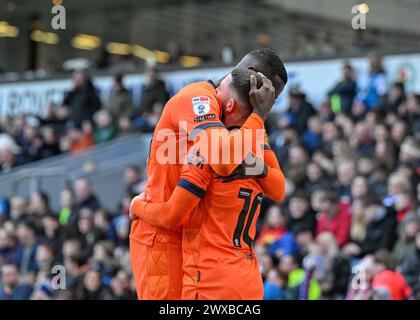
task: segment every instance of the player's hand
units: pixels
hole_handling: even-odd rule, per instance
[[[275,90],[270,80],[261,73],[258,73],[262,80],[262,85],[258,90],[257,85],[257,79],[255,75],[250,75],[250,94],[249,92],[251,106],[253,107],[253,111],[259,115],[265,122],[270,112],[275,100]]]
[[[139,201],[144,201],[146,200],[146,196],[144,192],[139,195],[133,198],[131,202],[129,213],[129,216],[131,220],[135,220],[139,219],[133,212],[133,210],[132,210],[134,202]]]
[[[214,177],[225,183],[237,180],[252,178],[254,177],[261,178],[265,177],[268,169],[263,160],[254,156],[250,153],[247,157],[229,176],[225,177],[219,176],[215,172]]]

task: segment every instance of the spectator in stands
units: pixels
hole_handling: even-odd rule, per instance
[[[154,110],[154,106],[157,102],[162,105],[165,105],[169,98],[169,94],[168,93],[164,81],[160,79],[157,69],[154,67],[147,69],[145,75],[145,84],[143,88],[140,105],[139,109],[134,111],[133,118],[137,118],[146,114],[152,114]]]
[[[322,124],[321,119],[317,116],[313,116],[308,119],[308,127],[303,134],[303,139],[306,146],[309,151],[313,152],[321,148],[323,144],[322,137]]]
[[[386,250],[381,250],[376,253],[374,257],[374,273],[375,275],[372,281],[372,288],[375,290],[380,290],[384,291],[388,295],[390,300],[404,300],[408,299],[412,295],[412,291],[405,280],[403,276],[398,272],[394,270],[395,266],[388,251]]]
[[[415,250],[416,246],[416,234],[420,232],[420,218],[415,215],[413,212],[412,215],[406,217],[402,222],[399,227],[399,236],[397,241],[394,246],[392,253],[392,257],[399,266],[404,260],[408,256]]]
[[[77,126],[72,122],[67,123],[66,127],[67,131],[67,135],[63,137],[60,142],[60,147],[63,152],[69,151],[73,153],[76,153],[84,149],[94,146],[95,144],[93,136],[93,128],[92,124],[88,121],[84,121],[81,128]]]
[[[291,300],[305,299],[312,300],[316,300],[320,298],[321,294],[321,289],[318,282],[313,278],[310,277],[310,273],[308,270],[304,270],[301,265],[297,256],[295,255],[289,255],[282,257],[279,267],[280,272],[282,272],[288,275],[287,288],[285,293],[286,299]],[[309,283],[307,292],[306,290],[305,281]]]
[[[49,126],[45,126],[41,128],[41,135],[42,143],[41,147],[39,151],[39,155],[40,159],[45,159],[54,156],[59,155],[61,152],[59,146],[59,141],[58,143],[56,132],[54,132],[53,128]]]
[[[387,82],[385,72],[382,63],[381,57],[377,55],[369,55],[369,60],[370,68],[368,76],[363,79],[360,84],[360,88],[356,98],[356,101],[363,103],[365,110],[363,111],[369,111],[381,106],[385,104],[384,100],[386,96],[388,88],[387,87]]]
[[[354,79],[354,74],[352,66],[348,64],[344,64],[342,68],[342,78],[328,93],[330,100],[332,109],[335,113],[344,112],[345,114],[350,115],[354,99],[356,95],[357,87],[356,81]]]
[[[293,88],[289,90],[289,94],[290,104],[287,113],[291,118],[293,123],[295,123],[299,134],[301,134],[307,129],[307,125],[309,118],[315,114],[314,108],[306,99],[306,95],[301,91],[297,88]]]
[[[136,195],[140,194],[139,184],[142,182],[142,173],[140,167],[136,165],[130,165],[124,170],[123,177],[126,190],[126,193],[132,195]]]
[[[125,116],[129,115],[132,111],[132,98],[130,92],[126,88],[123,83],[123,75],[119,74],[114,77],[114,81],[113,88],[108,101],[105,106],[107,110],[111,112],[114,119],[115,120],[121,116]]]
[[[10,135],[6,134],[0,134],[0,172],[6,172],[17,166],[23,162],[17,157],[21,153],[21,149],[16,143]]]
[[[396,239],[396,229],[397,223],[394,210],[392,208],[383,206],[379,201],[373,199],[368,203],[366,204],[365,215],[366,230],[365,235],[360,243],[355,243],[355,245],[352,249],[352,254],[357,257],[369,254],[373,254],[379,250],[382,249],[392,250]]]
[[[112,294],[107,286],[104,285],[101,280],[102,274],[98,271],[94,270],[90,270],[86,272],[83,278],[83,281],[77,290],[76,294],[76,298],[80,300],[108,300],[112,299]]]
[[[313,38],[309,33],[302,33],[298,38],[298,47],[296,51],[296,53],[297,57],[302,58],[311,58],[315,57],[318,53],[317,47],[314,43]]]
[[[401,267],[401,272],[408,284],[414,292],[417,297],[420,289],[420,231],[417,231],[415,237],[415,245],[409,252],[406,257],[403,261]]]
[[[79,212],[82,208],[88,208],[93,211],[100,208],[100,204],[92,190],[90,182],[86,179],[81,178],[74,181],[73,186],[73,190],[76,199],[75,204],[75,209],[74,207],[75,212]]]
[[[77,213],[75,209],[75,198],[74,194],[72,190],[66,188],[60,192],[60,207],[59,214],[58,216],[60,225],[65,226],[67,225],[74,226],[77,217]]]
[[[119,271],[111,280],[110,286],[112,294],[114,300],[133,300],[136,298],[132,291],[130,287],[130,276],[124,271]]]
[[[30,298],[33,289],[31,285],[27,284],[20,284],[20,275],[18,270],[15,265],[10,263],[2,264],[1,271],[0,296],[0,300],[27,300]]]
[[[264,246],[270,245],[280,238],[286,231],[284,218],[280,209],[277,205],[271,205],[267,210],[265,222],[262,227],[256,242],[257,245],[266,245]]]
[[[296,235],[300,232],[304,231],[308,231],[313,234],[315,232],[315,228],[316,222],[314,213],[311,209],[309,202],[309,197],[306,192],[301,190],[297,190],[290,198],[288,204],[287,225],[287,229],[291,232]]]
[[[28,276],[32,277],[36,269],[36,262],[35,257],[38,245],[39,245],[39,238],[37,238],[37,232],[35,224],[31,222],[27,221],[22,221],[17,224],[16,234],[18,240],[18,244],[16,248],[15,262],[23,276]]]
[[[116,136],[117,132],[117,128],[113,120],[112,115],[109,110],[104,109],[99,111],[94,115],[95,129],[93,134],[95,143],[98,144],[112,140]]]
[[[338,244],[340,248],[344,246],[349,240],[349,236],[351,221],[351,216],[349,212],[349,208],[347,204],[339,202],[338,194],[334,191],[330,190],[325,193],[320,201],[320,206],[321,212],[319,213],[317,221],[316,234],[317,235],[327,231],[332,233],[336,238]]]
[[[16,238],[12,232],[4,228],[0,228],[0,262],[6,263],[10,263],[15,261],[16,242]]]
[[[17,142],[21,147],[23,152],[22,155],[24,159],[25,163],[36,161],[41,159],[42,140],[39,133],[40,121],[35,117],[26,117],[22,135],[17,138]]]
[[[94,113],[101,108],[101,103],[99,98],[93,85],[91,80],[85,71],[75,71],[73,74],[73,89],[68,93],[63,102],[63,105],[71,110],[70,120],[78,127],[82,126],[83,121],[87,120],[92,121]]]
[[[317,35],[316,48],[320,56],[332,56],[336,54],[337,50],[330,38],[330,34],[325,30],[321,30]]]
[[[392,86],[390,90],[388,95],[387,102],[388,111],[395,112],[399,109],[401,105],[405,102],[407,97],[406,96],[405,86],[403,82],[395,82]]]

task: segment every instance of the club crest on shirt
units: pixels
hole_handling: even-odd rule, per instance
[[[206,114],[210,111],[210,98],[208,97],[202,96],[200,97],[196,97],[192,99],[193,110],[196,115],[198,116],[202,116]]]

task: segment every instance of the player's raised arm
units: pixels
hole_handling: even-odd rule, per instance
[[[258,148],[262,145],[265,134],[264,122],[274,102],[275,92],[270,80],[262,75],[246,69],[236,69],[225,78],[217,89],[217,98],[202,102],[198,107],[193,104],[193,110],[197,115],[197,109],[201,109],[204,115],[193,120],[200,121],[205,117],[212,118],[212,121],[206,121],[198,126],[191,122],[188,131],[190,140],[200,149],[200,153],[206,160],[215,172],[222,176],[228,176],[244,159],[248,152],[257,153]],[[230,93],[235,86],[247,91],[242,94],[247,96],[247,100],[251,101],[254,108],[249,111],[239,107]],[[243,123],[239,130],[231,133],[225,128],[236,127],[237,122]],[[212,114],[213,107],[206,104],[217,104],[219,111]],[[223,122],[219,121],[223,118]]]

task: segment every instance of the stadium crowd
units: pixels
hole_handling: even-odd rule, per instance
[[[265,198],[259,221],[255,247],[264,281],[265,299],[420,299],[420,94],[406,94],[403,83],[397,82],[388,87],[388,79],[379,57],[370,55],[370,71],[367,81],[357,81],[351,65],[343,64],[342,78],[326,95],[325,103],[314,107],[298,87],[288,90],[290,104],[285,114],[271,114],[267,124],[270,143],[287,178],[287,195],[281,203],[274,203]],[[122,199],[119,210],[112,212],[102,207],[87,180],[79,179],[60,193],[60,211],[54,212],[50,209],[48,196],[39,191],[26,199],[17,195],[0,201],[0,299],[135,299],[129,259],[128,242],[129,225],[128,210],[131,197],[143,190],[146,179],[141,168],[131,166],[125,170],[126,196]],[[52,107],[44,119],[27,115],[7,120],[1,125],[0,142],[0,171],[5,172],[18,165],[66,152],[71,152],[133,132],[148,132],[153,130],[168,96],[163,82],[158,79],[155,69],[147,72],[150,80],[144,90],[141,108],[132,108],[130,94],[124,87],[120,76],[116,77],[113,93],[106,105],[102,106],[86,73],[74,72],[74,88],[66,97],[62,106]],[[54,265],[64,265],[67,275],[56,284],[57,274],[51,271]],[[55,289],[54,284],[59,286],[64,284],[65,289]]]

